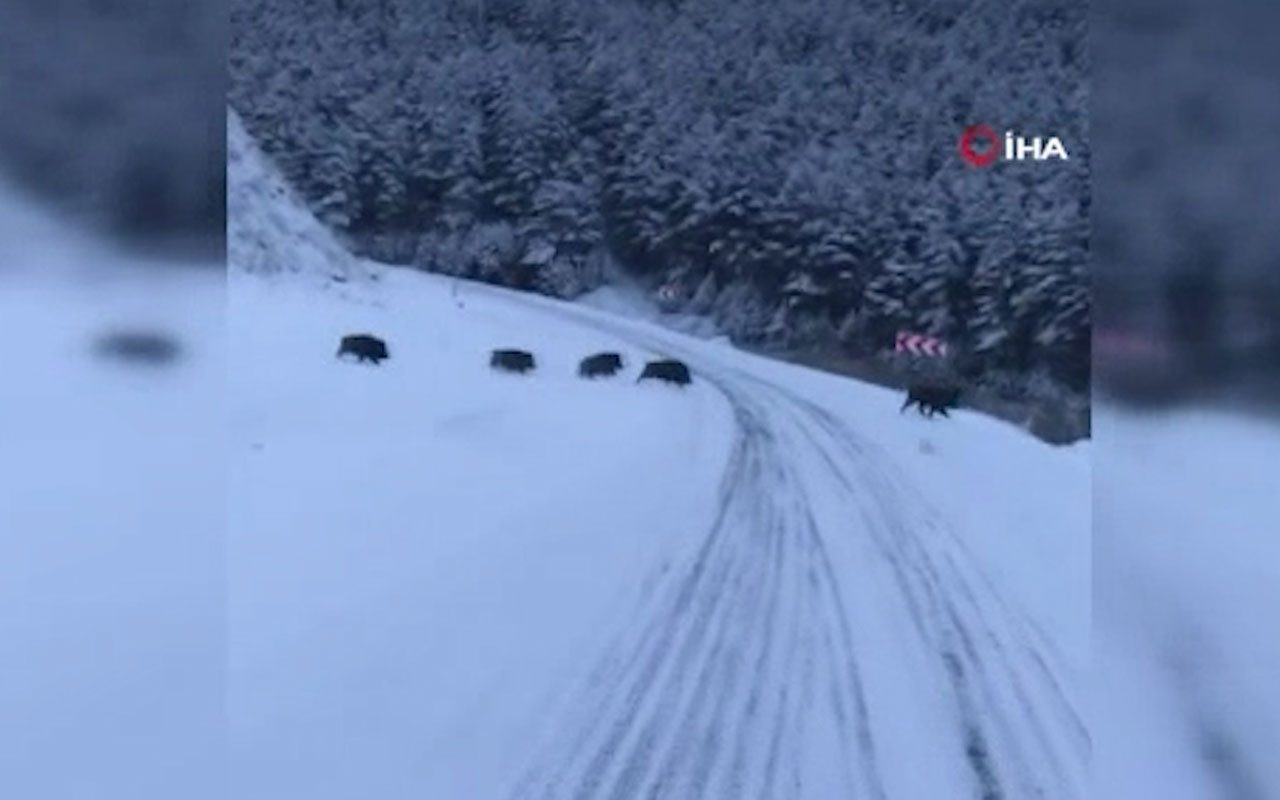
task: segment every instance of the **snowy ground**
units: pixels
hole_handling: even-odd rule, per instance
[[[971,797],[980,787],[1014,796],[1082,797],[1086,740],[1077,708],[1088,635],[1088,467],[1085,449],[1056,450],[964,412],[947,425],[898,414],[897,396],[600,313],[426,275],[388,271],[364,294],[347,284],[345,297],[256,275],[232,274],[230,305],[233,450],[230,540],[233,721],[238,796],[385,797],[736,796]],[[659,351],[689,359],[699,377],[687,391],[632,383],[639,362]],[[338,363],[332,352],[341,333],[368,329],[388,338],[393,358],[381,367]],[[573,374],[577,358],[603,348],[623,351],[631,367],[624,379],[584,383]],[[526,345],[540,357],[539,371],[527,378],[495,374],[486,367],[489,347]]]
[[[1280,659],[1280,558],[1274,476],[1275,453],[1280,449],[1280,425],[1213,410],[1191,410],[1150,418],[1104,409],[1095,416],[1095,436],[1107,445],[1095,451],[1095,675],[1094,774],[1101,798],[1161,797],[1171,800],[1263,800],[1280,796],[1280,766],[1275,757],[1280,736],[1280,688],[1275,680]]]
[[[74,229],[0,187],[0,549],[0,796],[11,798],[224,798],[223,716],[225,468],[223,327],[224,281],[220,271],[146,267],[137,260],[80,237]],[[118,325],[162,330],[181,342],[183,358],[164,369],[130,367],[97,358],[91,347],[96,336]]]

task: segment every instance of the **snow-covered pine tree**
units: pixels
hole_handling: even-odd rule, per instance
[[[716,299],[718,291],[716,277],[713,272],[707,271],[698,285],[687,307],[689,313],[700,315],[704,315],[711,311]]]
[[[1037,4],[1011,12],[991,0],[963,9],[950,1],[922,10],[884,0],[834,6],[827,0],[796,0],[781,7],[760,1],[686,0],[678,4],[445,0],[424,6],[411,0],[385,0],[375,5],[234,0],[233,98],[254,135],[334,224],[371,243],[408,229],[423,239],[416,259],[506,280],[503,259],[519,259],[535,236],[548,236],[558,249],[584,249],[553,271],[614,256],[625,270],[650,280],[680,269],[695,306],[724,317],[745,336],[762,336],[792,274],[803,273],[825,289],[824,310],[789,314],[787,325],[820,329],[824,318],[861,352],[887,346],[900,326],[972,341],[975,362],[1006,369],[1078,364],[1088,313],[1081,230],[1087,225],[1087,140],[1080,12]],[[1058,133],[1082,146],[1061,170],[969,170],[940,146],[973,120],[997,118]],[[489,219],[509,222],[510,248],[483,247],[473,226]],[[1066,276],[1049,285],[1032,273],[1044,268]]]

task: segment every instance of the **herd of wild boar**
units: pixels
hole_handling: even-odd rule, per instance
[[[936,413],[948,418],[948,409],[958,408],[961,391],[958,387],[944,384],[913,384],[908,387],[907,397],[899,412],[904,412],[914,404],[921,415],[932,418]],[[336,356],[353,355],[359,363],[367,361],[376,364],[390,357],[386,342],[370,334],[353,334],[342,337]],[[649,379],[658,380],[680,386],[691,384],[691,375],[688,366],[679,360],[669,358],[647,361],[636,381]],[[625,367],[621,355],[615,352],[601,352],[583,358],[579,364],[578,375],[585,379],[614,376]],[[536,369],[536,359],[532,353],[518,349],[496,349],[491,352],[490,365],[495,370],[524,374]]]
[[[336,354],[339,358],[345,355],[354,356],[358,362],[371,362],[375,365],[390,357],[389,350],[384,340],[370,334],[362,333],[343,336]],[[690,371],[687,365],[677,359],[659,359],[647,362],[636,381],[654,379],[681,386],[689,385],[692,381]],[[590,379],[613,376],[623,369],[624,363],[621,355],[615,352],[601,352],[586,357],[579,363],[578,372],[579,377]],[[518,349],[494,349],[490,357],[490,366],[496,370],[523,374],[536,369],[536,359],[532,353]]]

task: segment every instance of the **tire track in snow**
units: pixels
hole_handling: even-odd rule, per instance
[[[1041,652],[1033,629],[1012,611],[914,489],[897,475],[890,462],[829,412],[784,388],[690,353],[676,344],[574,311],[562,313],[646,349],[679,355],[728,400],[736,419],[737,437],[720,488],[716,518],[693,558],[666,571],[636,617],[637,625],[621,633],[577,698],[579,710],[553,722],[554,735],[514,795],[522,800],[628,800],[632,798],[848,798],[887,799],[872,721],[872,711],[848,603],[857,596],[848,567],[884,571],[897,593],[904,621],[933,661],[934,678],[952,700],[953,748],[970,773],[970,787],[938,786],[938,795],[987,800],[1075,800],[1085,795],[1079,779],[1088,757],[1088,734]],[[813,478],[802,465],[823,464],[849,520],[862,522],[837,531],[823,529],[813,510]],[[832,537],[862,537],[880,557],[874,564],[838,565],[827,542]],[[827,769],[815,771],[813,752],[828,754]]]
[[[808,401],[766,384],[760,391],[781,395],[805,422],[816,425],[822,435],[805,432],[815,448],[824,451],[834,445],[844,454],[843,460],[826,453],[823,460],[850,493],[859,487],[873,499],[872,514],[880,519],[864,529],[873,534],[907,602],[917,634],[937,648],[962,724],[965,754],[982,798],[1073,797],[1082,794],[1077,782],[1088,760],[1089,740],[1085,726],[1047,664],[1028,625],[1014,614],[986,580],[944,545],[960,546],[958,541],[935,535],[932,548],[921,541],[921,530],[937,534],[942,522],[926,512],[907,519],[906,509],[928,509],[928,503],[896,476],[885,458],[875,458],[872,449],[830,413]]]
[[[596,701],[588,706],[587,721],[573,737],[573,744],[550,769],[557,774],[545,782],[540,793],[525,792],[523,796],[585,796],[608,791],[604,784],[609,769],[618,763],[617,753],[641,727],[637,720],[666,717],[675,699],[670,692],[653,692],[653,686],[679,680],[686,674],[699,646],[704,643],[711,618],[720,607],[734,557],[724,535],[734,486],[745,479],[742,473],[751,466],[746,440],[739,436],[724,479],[715,523],[694,557],[677,578],[674,569],[654,593],[658,600],[655,606],[639,613],[641,636],[629,641],[626,634],[611,650],[622,655],[608,658],[595,672],[585,695]],[[637,743],[630,744],[632,770],[653,750],[656,730],[651,724]],[[576,776],[577,788],[567,786]]]
[[[832,770],[839,784],[835,797],[884,799],[847,617],[802,484],[761,405],[721,384],[734,412],[739,432],[722,485],[716,519],[694,558],[669,572],[656,591],[663,599],[643,610],[638,635],[622,634],[579,697],[583,707],[592,711],[561,721],[567,736],[541,757],[541,768],[527,773],[517,798],[593,800],[635,798],[801,798],[813,777],[804,770],[805,741],[826,736],[825,748],[836,756]]]

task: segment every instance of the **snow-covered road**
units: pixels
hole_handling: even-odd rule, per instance
[[[1062,689],[1038,631],[995,589],[929,502],[871,442],[822,406],[734,364],[736,351],[707,347],[586,312],[560,311],[582,324],[601,328],[638,348],[683,357],[728,400],[736,426],[731,455],[719,484],[714,521],[680,564],[665,563],[637,617],[611,641],[568,715],[549,724],[550,741],[515,795],[520,798],[722,797],[727,798],[1083,797],[1088,740],[1084,722]]]
[[[425,782],[442,796],[513,798],[1083,798],[1089,743],[1077,703],[1079,654],[1002,579],[999,563],[939,506],[927,473],[907,470],[881,437],[864,435],[846,412],[793,380],[808,373],[883,423],[929,438],[952,425],[897,413],[897,397],[601,312],[425,275],[388,271],[374,284],[328,292],[269,277],[232,276],[232,391],[241,441],[232,481],[232,698],[251,796],[278,796],[286,784],[311,796],[350,797],[369,775],[334,763],[396,762],[375,781],[380,797],[408,796]],[[328,344],[342,319],[390,334],[393,359],[378,369],[335,363]],[[687,360],[696,376],[688,389],[633,383],[640,362],[659,353]],[[526,379],[491,373],[484,347],[533,342],[540,368]],[[623,351],[627,375],[590,383],[573,377],[575,358],[605,347]],[[1002,551],[1068,533],[1040,530],[996,530]],[[1000,425],[962,413],[954,421],[992,434]],[[281,763],[281,741],[299,762]],[[1053,460],[1070,456],[1031,442]],[[1010,524],[992,508],[990,525]],[[1087,527],[1077,544],[1087,559]],[[483,499],[499,485],[500,503]]]

